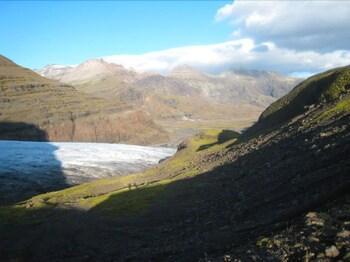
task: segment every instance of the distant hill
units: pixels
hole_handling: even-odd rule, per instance
[[[130,143],[148,144],[165,142],[167,138],[166,132],[156,125],[148,115],[141,110],[137,110],[124,103],[115,103],[80,92],[70,85],[45,78],[30,70],[17,65],[5,57],[0,56],[0,122],[15,122],[33,124],[46,131],[48,140],[57,141],[125,142]],[[26,134],[19,130],[7,131],[0,129],[0,139],[15,139],[40,140],[40,137],[33,136],[30,132]]]

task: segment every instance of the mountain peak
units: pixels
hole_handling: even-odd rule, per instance
[[[242,68],[238,69],[232,69],[225,72],[222,74],[230,74],[246,76],[251,76],[255,77],[264,76],[280,76],[280,74],[276,72],[272,71],[259,70],[255,69],[245,69]]]
[[[178,72],[194,72],[199,73],[199,70],[198,70],[187,64],[183,64],[181,65],[175,66],[172,70],[171,72],[173,73]]]
[[[103,66],[107,66],[110,64],[108,63],[102,59],[89,59],[78,65],[78,68],[87,67]]]
[[[201,78],[205,76],[203,73],[196,69],[186,64],[182,65],[179,65],[173,68],[174,69],[170,72],[169,76],[173,77],[184,78],[190,78],[201,77]]]
[[[96,70],[96,72],[101,71],[101,73],[104,72],[111,72],[122,71],[120,70],[126,71],[127,69],[123,66],[118,64],[110,63],[101,58],[97,58],[99,59],[89,59],[82,63],[77,66],[77,70]]]

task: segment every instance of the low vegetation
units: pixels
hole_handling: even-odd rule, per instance
[[[348,95],[348,97],[338,102],[337,102],[319,115],[316,119],[318,121],[323,121],[328,120],[333,117],[346,114],[350,112],[350,98]]]

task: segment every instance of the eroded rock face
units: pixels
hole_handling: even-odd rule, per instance
[[[135,144],[164,143],[167,139],[167,136],[165,132],[158,127],[143,111],[132,111],[122,114],[115,114],[104,116],[100,115],[67,120],[60,123],[46,126],[44,128],[47,132],[49,141],[68,141],[91,142],[101,142],[116,143],[125,142]],[[135,134],[139,134],[136,137]]]
[[[0,122],[0,140],[19,140],[42,141],[64,141],[87,142],[123,143],[138,144],[143,145],[165,143],[168,138],[167,133],[160,128],[142,111],[131,111],[126,113],[106,115],[95,115],[84,117],[68,119],[57,122],[39,125],[31,124],[27,124],[23,122]]]

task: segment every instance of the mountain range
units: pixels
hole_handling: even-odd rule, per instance
[[[258,106],[267,106],[275,99],[280,97],[285,94],[301,80],[291,77],[284,76],[274,72],[251,70],[234,70],[228,71],[215,75],[206,74],[186,65],[176,67],[167,75],[162,75],[155,73],[139,73],[135,71],[126,69],[121,65],[106,62],[102,59],[92,59],[76,66],[69,66],[49,65],[39,70],[35,71],[45,77],[81,87],[82,91],[89,92],[102,96],[104,95],[104,87],[109,85],[110,93],[126,87],[138,89],[165,89],[169,94],[170,92],[177,93],[181,87],[180,95],[200,95],[207,98],[210,98],[218,102],[231,103],[236,102],[255,104]]]
[[[67,66],[49,65],[36,72],[47,78],[54,79],[66,84],[72,85],[79,91],[86,94],[108,100],[116,104],[126,104],[145,112],[159,125],[169,133],[172,141],[176,144],[184,138],[202,128],[233,127],[239,130],[246,127],[257,119],[263,109],[278,98],[285,94],[301,80],[271,72],[252,70],[233,70],[214,75],[204,73],[186,65],[176,67],[167,75],[149,72],[138,72],[127,69],[122,66],[107,62],[102,59],[92,59],[76,66]]]

